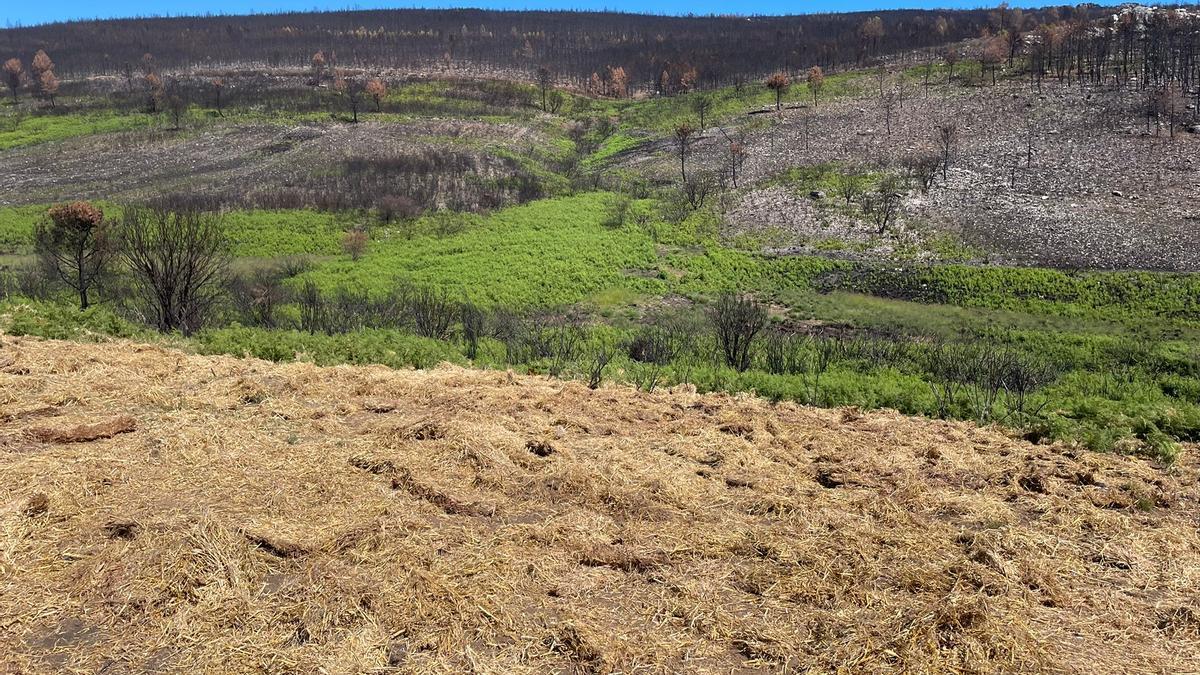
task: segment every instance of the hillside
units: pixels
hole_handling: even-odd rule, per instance
[[[115,74],[137,66],[146,52],[153,53],[160,64],[171,69],[198,67],[222,69],[240,65],[304,68],[315,49],[338,55],[346,67],[385,66],[409,71],[484,72],[530,78],[540,65],[552,68],[563,82],[585,83],[591,74],[621,64],[638,87],[652,86],[664,69],[683,64],[693,65],[703,86],[728,83],[737,76],[754,77],[774,67],[806,67],[813,62],[830,65],[854,62],[899,51],[936,46],[976,35],[995,20],[988,9],[895,10],[774,16],[673,16],[604,12],[556,11],[498,11],[474,9],[391,9],[383,10],[282,13],[241,16],[206,16],[79,21],[0,29],[0,54],[45,49],[55,54],[64,73],[73,77],[96,73]],[[1030,19],[1079,20],[1106,16],[1106,9],[1082,4],[1078,7],[1026,10]],[[862,32],[859,26],[876,16],[876,30]]]
[[[8,672],[94,671],[549,672],[955,671],[1186,672],[1200,660],[1200,621],[1193,604],[1200,577],[1200,472],[1190,451],[1167,471],[1145,460],[1021,442],[990,428],[851,409],[817,409],[741,396],[655,393],[447,366],[419,372],[207,357],[125,342],[86,344],[5,337],[0,352],[0,618],[0,668]]]

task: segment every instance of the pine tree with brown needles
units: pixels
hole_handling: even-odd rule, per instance
[[[779,71],[770,76],[765,83],[766,88],[770,89],[775,93],[776,101],[776,111],[781,110],[781,102],[783,94],[790,88],[791,81],[786,73]]]
[[[381,106],[382,100],[387,96],[387,85],[379,78],[373,78],[366,83],[366,92],[371,98],[375,104],[376,112],[381,112]]]
[[[814,108],[817,106],[818,96],[824,85],[824,76],[823,71],[820,66],[814,65],[808,70],[807,83],[813,99]]]
[[[77,293],[81,310],[90,307],[89,291],[107,274],[113,253],[113,239],[110,235],[111,228],[102,211],[90,203],[81,201],[52,207],[43,220],[35,225],[33,238],[35,252],[45,268]]]
[[[16,58],[10,58],[3,64],[3,76],[5,84],[10,90],[13,100],[14,105],[18,102],[17,93],[22,83],[24,74],[24,67],[21,61]]]

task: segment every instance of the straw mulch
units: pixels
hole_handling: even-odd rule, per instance
[[[448,367],[421,372],[205,357],[130,343],[92,345],[3,337],[0,347],[0,671],[7,672],[661,672],[1194,672],[1200,670],[1200,490],[1193,452],[1169,471],[1140,459],[1028,444],[995,430],[880,412],[812,409],[748,397],[631,390]]]

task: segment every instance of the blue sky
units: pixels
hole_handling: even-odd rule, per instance
[[[455,2],[443,0],[395,2],[300,0],[180,0],[172,2],[157,0],[51,0],[41,3],[24,0],[4,0],[0,5],[0,26],[25,25],[80,18],[102,18],[147,15],[203,14],[208,13],[241,14],[254,12],[305,11],[316,9],[331,9],[397,7],[477,7],[507,9],[564,9],[613,10],[667,14],[726,14],[789,14],[828,11],[853,11],[904,7],[913,8],[976,7],[997,4],[978,0],[807,0],[789,2],[782,0],[751,0],[743,2],[724,0],[575,0],[478,0]],[[1035,6],[1055,3],[1047,0],[1043,2],[1009,2],[1014,6]]]

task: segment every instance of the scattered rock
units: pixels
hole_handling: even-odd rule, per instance
[[[815,200],[821,200],[826,197],[826,193],[821,190],[812,190],[809,194],[809,198]]]

